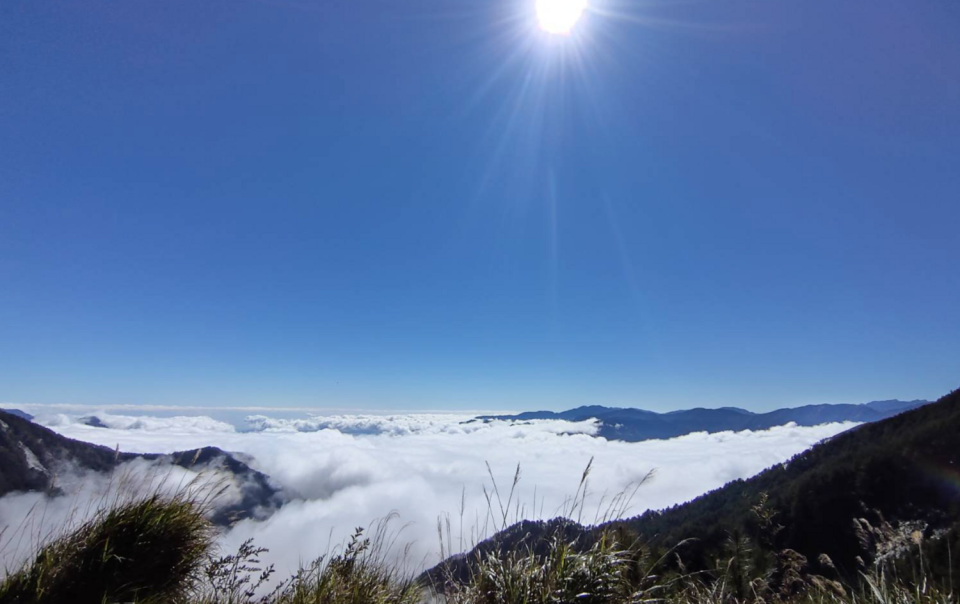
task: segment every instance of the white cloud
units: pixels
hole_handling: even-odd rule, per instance
[[[204,416],[184,416],[162,417],[117,415],[101,411],[80,416],[69,415],[60,413],[56,414],[40,414],[34,420],[54,429],[62,427],[67,428],[86,418],[95,418],[108,428],[117,430],[171,432],[190,432],[198,434],[206,434],[210,432],[236,432],[235,428],[230,424]]]
[[[439,515],[450,514],[456,550],[459,545],[461,495],[465,501],[463,532],[469,545],[484,525],[487,507],[482,488],[490,483],[485,462],[489,463],[502,490],[508,489],[518,462],[522,473],[518,491],[521,517],[553,517],[575,491],[584,467],[594,457],[585,521],[592,521],[603,494],[612,495],[641,480],[653,468],[657,476],[639,491],[630,514],[683,502],[734,479],[747,477],[788,458],[820,440],[854,426],[849,423],[800,428],[792,425],[756,432],[693,434],[674,439],[636,443],[613,442],[591,436],[597,428],[592,422],[573,423],[560,421],[460,423],[470,416],[438,414],[384,415],[339,415],[288,420],[259,416],[251,418],[248,432],[208,418],[184,417],[164,418],[100,417],[112,429],[96,428],[77,423],[63,415],[44,419],[65,436],[135,452],[169,452],[211,445],[252,455],[252,464],[298,498],[264,521],[243,521],[223,537],[224,547],[233,548],[249,536],[271,550],[268,558],[284,574],[345,539],[353,529],[396,511],[405,527],[400,542],[410,542],[413,561],[429,566],[438,560],[436,525]],[[0,501],[0,510],[6,511],[9,497]],[[1,523],[12,514],[0,514]]]

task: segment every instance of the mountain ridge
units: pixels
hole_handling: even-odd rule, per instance
[[[218,525],[226,526],[245,518],[256,517],[279,507],[283,502],[283,495],[280,489],[272,485],[268,476],[252,468],[237,455],[211,446],[165,454],[151,454],[127,453],[63,436],[20,415],[0,409],[0,497],[18,491],[45,492],[54,496],[62,495],[62,491],[57,484],[57,473],[72,471],[76,468],[106,474],[116,470],[124,463],[140,459],[161,464],[169,464],[201,472],[221,472],[235,481],[238,491],[235,501],[218,506],[211,513],[211,521]]]
[[[701,407],[660,413],[642,409],[607,407],[596,405],[579,407],[561,412],[547,411],[531,411],[510,415],[482,415],[468,421],[526,421],[550,419],[573,421],[597,420],[598,426],[597,437],[632,442],[655,439],[672,438],[695,432],[708,432],[762,430],[790,423],[805,426],[848,421],[868,423],[882,420],[930,403],[925,400],[902,401],[893,399],[861,404],[815,404],[758,413],[735,407],[707,408]]]

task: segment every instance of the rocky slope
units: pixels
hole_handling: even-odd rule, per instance
[[[213,447],[177,452],[169,455],[124,453],[101,446],[67,438],[16,414],[0,410],[0,497],[15,491],[44,491],[54,495],[63,494],[56,478],[66,472],[89,471],[107,474],[115,471],[127,462],[141,459],[161,465],[171,464],[201,472],[213,473],[235,488],[229,501],[215,507],[212,519],[216,524],[227,525],[244,518],[264,516],[280,506],[284,500],[282,492],[271,484],[267,476],[253,469],[238,456]]]

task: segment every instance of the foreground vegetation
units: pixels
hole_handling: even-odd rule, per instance
[[[943,537],[927,542],[920,531],[908,532],[889,526],[874,534],[886,539],[872,542],[855,581],[844,581],[826,556],[812,563],[794,550],[771,551],[762,543],[729,537],[725,555],[708,571],[687,571],[682,563],[683,542],[655,560],[650,549],[611,530],[587,546],[581,540],[587,533],[570,538],[572,522],[555,521],[547,539],[473,552],[467,575],[459,579],[441,572],[416,577],[387,560],[392,541],[385,521],[377,525],[370,536],[358,529],[345,548],[328,558],[317,560],[285,580],[275,580],[273,567],[260,565],[261,550],[248,541],[233,555],[217,555],[203,503],[184,495],[152,496],[135,501],[122,502],[41,548],[27,564],[0,582],[0,603],[41,604],[67,602],[100,604],[116,602],[206,604],[414,604],[421,601],[454,604],[650,603],[679,604],[799,603],[946,604],[954,602],[951,550],[947,549],[946,575],[936,572],[929,556],[938,552]],[[773,537],[777,531],[776,514],[761,500],[754,508],[756,520]],[[755,563],[759,556],[769,558],[763,569]]]

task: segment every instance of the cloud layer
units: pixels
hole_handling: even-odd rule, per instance
[[[785,426],[759,432],[692,434],[675,439],[634,443],[613,442],[591,436],[597,429],[592,422],[571,423],[561,421],[462,423],[468,416],[440,414],[319,416],[302,419],[278,419],[262,415],[249,417],[248,431],[205,417],[190,416],[159,418],[96,414],[109,429],[86,426],[71,415],[42,416],[38,419],[66,436],[127,451],[164,453],[210,445],[252,456],[251,466],[269,475],[295,499],[265,521],[243,521],[222,537],[225,548],[233,548],[249,536],[272,551],[268,558],[283,574],[341,542],[355,528],[397,511],[397,528],[404,526],[400,542],[410,544],[410,561],[428,566],[438,561],[437,520],[449,516],[454,550],[459,549],[461,526],[466,546],[492,530],[483,486],[491,487],[488,462],[501,490],[508,490],[518,463],[522,471],[513,514],[530,519],[556,516],[576,490],[584,467],[594,458],[584,519],[591,522],[610,496],[629,488],[655,469],[657,476],[638,491],[630,515],[683,502],[736,478],[749,477],[855,424],[832,424],[808,428]],[[25,501],[12,505],[15,495],[0,500],[0,524],[14,522]]]

